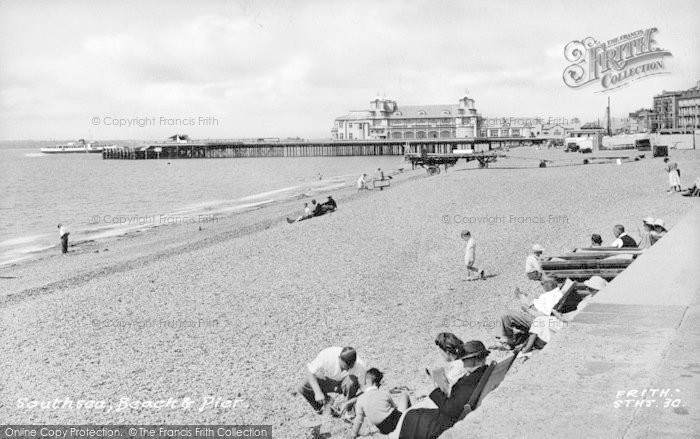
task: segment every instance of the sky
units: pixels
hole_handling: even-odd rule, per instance
[[[449,1],[445,0],[407,1],[322,0],[268,1],[0,1],[0,140],[103,139],[162,139],[179,132],[194,138],[329,137],[334,118],[353,110],[367,109],[377,95],[398,101],[398,105],[456,104],[467,92],[483,117],[534,117],[569,119],[578,117],[585,122],[603,118],[608,96],[613,116],[626,116],[629,112],[652,105],[652,97],[663,90],[683,90],[700,82],[700,1]],[[598,93],[601,87],[568,88],[561,77],[569,63],[564,56],[565,44],[588,37],[603,41],[651,26],[658,28],[655,38],[657,45],[673,54],[665,59],[666,74],[648,77],[607,93]]]

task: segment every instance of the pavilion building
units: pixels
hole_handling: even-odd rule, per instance
[[[474,106],[474,100],[466,96],[458,100],[458,104],[430,105],[415,105],[399,106],[396,101],[377,97],[371,102],[369,110],[352,111],[348,114],[335,119],[331,132],[333,140],[363,140],[386,139],[398,140],[452,138],[475,138],[478,134],[480,117]]]

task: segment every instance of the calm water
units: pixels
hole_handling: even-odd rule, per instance
[[[370,174],[378,167],[388,170],[403,167],[402,157],[340,157],[170,160],[126,161],[101,159],[101,154],[40,154],[38,144],[36,148],[0,148],[0,265],[26,258],[59,244],[57,224],[62,222],[71,233],[71,241],[106,238],[131,230],[163,225],[173,221],[205,221],[208,216],[228,215],[269,204],[354,184],[360,173]]]

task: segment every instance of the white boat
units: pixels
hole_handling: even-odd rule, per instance
[[[41,152],[46,154],[65,153],[101,153],[105,149],[94,142],[86,142],[83,138],[78,141],[41,148]]]

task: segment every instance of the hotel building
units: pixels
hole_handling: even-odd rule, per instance
[[[683,92],[677,91],[667,91],[663,90],[661,94],[654,96],[653,101],[652,130],[665,129],[673,129],[677,128],[678,104],[678,100]]]
[[[651,131],[666,130],[683,130],[696,128],[700,128],[700,81],[698,81],[695,87],[680,91],[665,91],[653,97],[653,111],[642,116],[648,118]]]
[[[683,129],[695,129],[700,128],[700,81],[698,81],[696,87],[683,91],[678,99],[678,118],[677,127]]]

